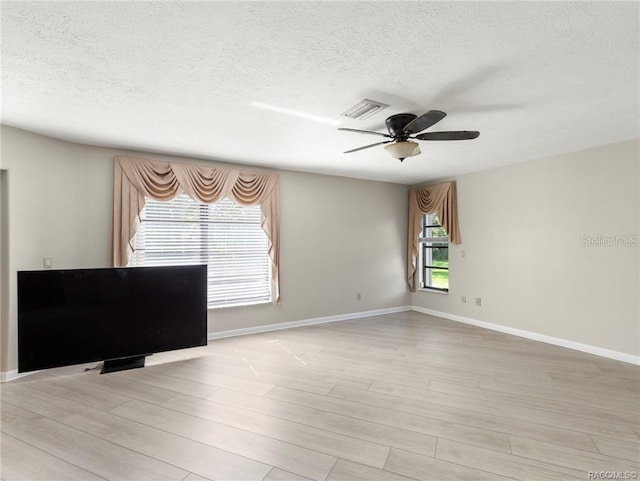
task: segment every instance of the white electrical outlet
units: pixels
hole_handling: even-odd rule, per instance
[[[463,250],[461,252],[461,257],[464,258],[466,257],[466,252],[467,251]]]
[[[44,257],[43,260],[43,268],[46,269],[52,269],[53,267],[53,261],[51,257]]]
[[[467,301],[466,296],[462,296],[461,298],[461,302],[464,303],[468,302]]]
[[[481,306],[482,304],[482,299],[480,298],[475,298],[475,305],[477,306]]]

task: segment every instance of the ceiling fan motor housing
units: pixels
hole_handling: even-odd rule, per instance
[[[404,128],[412,121],[418,117],[414,114],[402,113],[393,115],[387,118],[385,122],[387,129],[390,135],[398,140],[405,140],[408,138],[409,134],[404,133]]]

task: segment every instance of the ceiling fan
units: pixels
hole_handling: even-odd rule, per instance
[[[448,131],[420,133],[443,119],[447,113],[437,110],[431,110],[420,116],[408,113],[402,113],[393,115],[384,120],[389,134],[385,133],[347,128],[341,128],[337,130],[382,136],[390,139],[343,152],[350,153],[385,144],[385,149],[394,157],[402,161],[406,158],[420,154],[419,144],[412,139],[428,141],[459,140],[476,139],[479,135],[479,131]]]

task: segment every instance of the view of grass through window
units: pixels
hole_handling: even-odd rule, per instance
[[[432,286],[439,288],[447,289],[449,285],[448,278],[448,270],[431,269]],[[432,265],[439,267],[448,268],[448,249],[439,249],[437,248],[432,250],[433,254]]]

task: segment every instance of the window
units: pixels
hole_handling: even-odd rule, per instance
[[[420,287],[425,288],[443,291],[448,291],[449,286],[448,275],[449,261],[448,252],[449,240],[446,232],[442,227],[435,214],[424,214],[421,223],[422,228],[419,238],[419,243]]]
[[[242,206],[226,198],[213,204],[203,204],[182,193],[170,201],[163,202],[148,198],[140,216],[141,221],[134,239],[134,251],[128,266],[145,266],[208,264],[208,308],[257,304],[271,301],[270,259],[268,255],[268,240],[261,226],[261,206]]]

